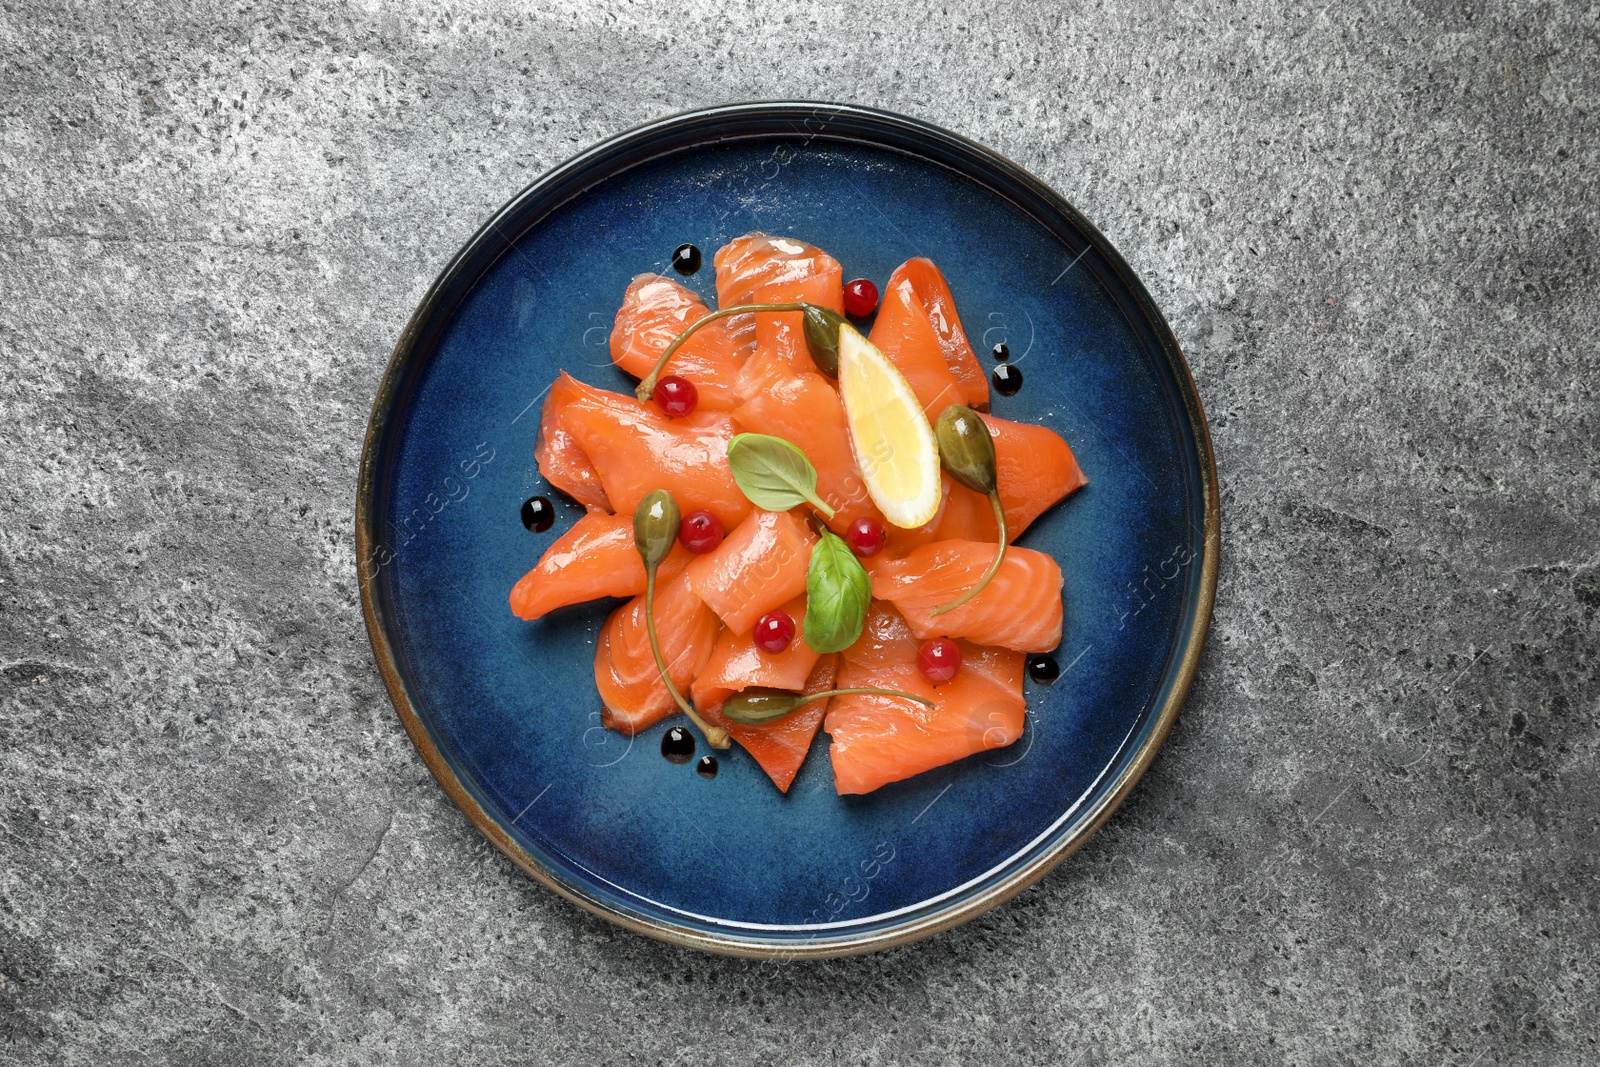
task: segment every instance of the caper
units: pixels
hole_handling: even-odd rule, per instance
[[[846,320],[842,315],[827,308],[815,305],[806,304],[803,313],[804,333],[809,353],[815,365],[827,376],[837,378],[839,363],[840,331]]]
[[[953,404],[944,409],[937,420],[935,434],[944,467],[962,486],[988,496],[996,520],[998,541],[992,563],[976,583],[955,599],[932,610],[930,615],[938,616],[965,604],[985,588],[998,572],[1005,557],[1009,538],[1005,513],[997,482],[997,464],[993,441],[987,427],[976,413],[962,405]]]
[[[971,490],[987,495],[995,492],[997,483],[996,457],[992,438],[987,427],[976,413],[964,405],[952,404],[944,409],[937,420],[935,433],[943,464],[953,478]]]
[[[875,688],[851,688],[830,690],[807,694],[764,688],[751,688],[729,697],[722,706],[721,715],[734,722],[750,725],[759,725],[775,721],[810,703],[836,696],[851,695],[875,695],[907,699],[933,708],[933,701],[898,690]]]
[[[772,722],[789,714],[800,706],[801,694],[775,690],[749,689],[728,698],[724,703],[721,710],[723,717],[738,723],[756,725]]]
[[[680,511],[673,497],[667,490],[659,489],[646,494],[636,509],[634,519],[634,537],[636,546],[648,570],[653,571],[670,552],[679,533]]]

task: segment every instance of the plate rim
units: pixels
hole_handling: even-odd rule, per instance
[[[722,955],[775,960],[842,957],[896,947],[951,929],[1001,904],[1039,880],[1091,838],[1127,798],[1159,752],[1187,698],[1203,652],[1215,602],[1220,559],[1220,494],[1210,432],[1191,372],[1169,324],[1133,270],[1104,235],[1077,208],[1045,182],[988,147],[920,119],[864,106],[813,101],[780,100],[739,103],[687,110],[632,127],[595,144],[540,175],[499,208],[446,263],[410,317],[391,354],[372,405],[359,466],[356,499],[355,564],[364,621],[384,686],[409,739],[444,792],[487,839],[537,882],[585,910],[632,931],[671,944]],[[1197,596],[1175,665],[1164,678],[1172,684],[1147,736],[1085,819],[1073,830],[982,891],[888,927],[800,941],[724,935],[622,912],[570,885],[519,846],[463,784],[430,735],[407,690],[374,583],[386,560],[374,568],[378,461],[395,402],[425,327],[441,309],[459,272],[495,240],[505,245],[495,260],[514,244],[499,225],[537,197],[551,197],[546,214],[594,184],[572,185],[592,164],[703,126],[708,135],[673,151],[712,141],[784,136],[770,129],[732,135],[712,133],[715,125],[788,120],[796,137],[842,139],[826,132],[828,123],[843,117],[859,128],[855,141],[869,140],[859,130],[873,129],[928,143],[991,168],[1040,205],[1065,217],[1096,251],[1132,298],[1168,363],[1188,417],[1199,462],[1204,531]],[[653,151],[600,175],[594,183],[668,152]],[[906,152],[905,147],[878,141],[879,147]],[[940,159],[929,159],[961,173],[960,168]],[[820,128],[808,124],[825,116]]]

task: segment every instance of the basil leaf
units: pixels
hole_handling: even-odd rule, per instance
[[[776,512],[786,511],[802,503],[810,503],[828,518],[833,517],[835,511],[816,494],[817,476],[815,468],[800,450],[784,439],[770,435],[745,433],[736,435],[728,444],[727,452],[732,473],[740,489],[752,503],[765,510]]]
[[[842,651],[855,643],[862,631],[871,596],[870,579],[860,561],[843,540],[824,529],[811,554],[807,578],[807,609],[803,624],[803,638],[811,649],[821,654]]]

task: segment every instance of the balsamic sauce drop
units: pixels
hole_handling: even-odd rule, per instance
[[[672,259],[673,266],[678,273],[685,275],[695,274],[701,268],[702,258],[699,249],[691,243],[684,243],[674,251]]]
[[[716,777],[719,769],[717,759],[711,755],[706,755],[699,760],[696,766],[696,771],[700,776],[709,780]]]
[[[1060,673],[1059,667],[1054,658],[1048,655],[1037,654],[1029,656],[1026,662],[1026,669],[1029,676],[1034,682],[1043,685],[1050,685],[1056,681]]]
[[[1016,394],[1023,385],[1023,374],[1016,368],[1007,364],[1003,364],[995,368],[991,376],[995,388],[1002,396],[1011,396]]]
[[[664,733],[661,743],[661,754],[670,762],[681,765],[687,762],[693,755],[695,748],[695,742],[691,733],[685,727],[675,726]]]
[[[998,343],[992,347],[992,356],[996,361],[1003,362],[1009,360],[1010,356],[1009,346],[1004,343]]]
[[[528,530],[541,533],[547,531],[554,523],[555,513],[552,505],[548,499],[541,496],[528,498],[521,506],[521,520]]]

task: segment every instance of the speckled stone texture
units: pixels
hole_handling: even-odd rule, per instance
[[[1600,18],[1594,5],[1151,3],[938,5],[917,15],[888,1],[796,9],[698,3],[110,4],[14,0],[0,8],[0,366],[0,1061],[22,1064],[918,1063],[1579,1065],[1597,1063],[1597,716],[1600,712],[1600,406],[1597,401]],[[546,167],[632,124],[707,103],[784,96],[862,102],[930,119],[993,146],[1048,179],[1099,224],[1142,276],[1185,344],[1212,422],[1224,490],[1224,558],[1215,627],[1192,700],[1154,769],[1098,838],[1033,890],[952,934],[874,957],[773,967],[690,954],[625,933],[556,899],[496,853],[446,800],[403,735],[379,682],[359,616],[352,545],[353,480],[369,406],[391,346],[428,282],[485,217]]]

